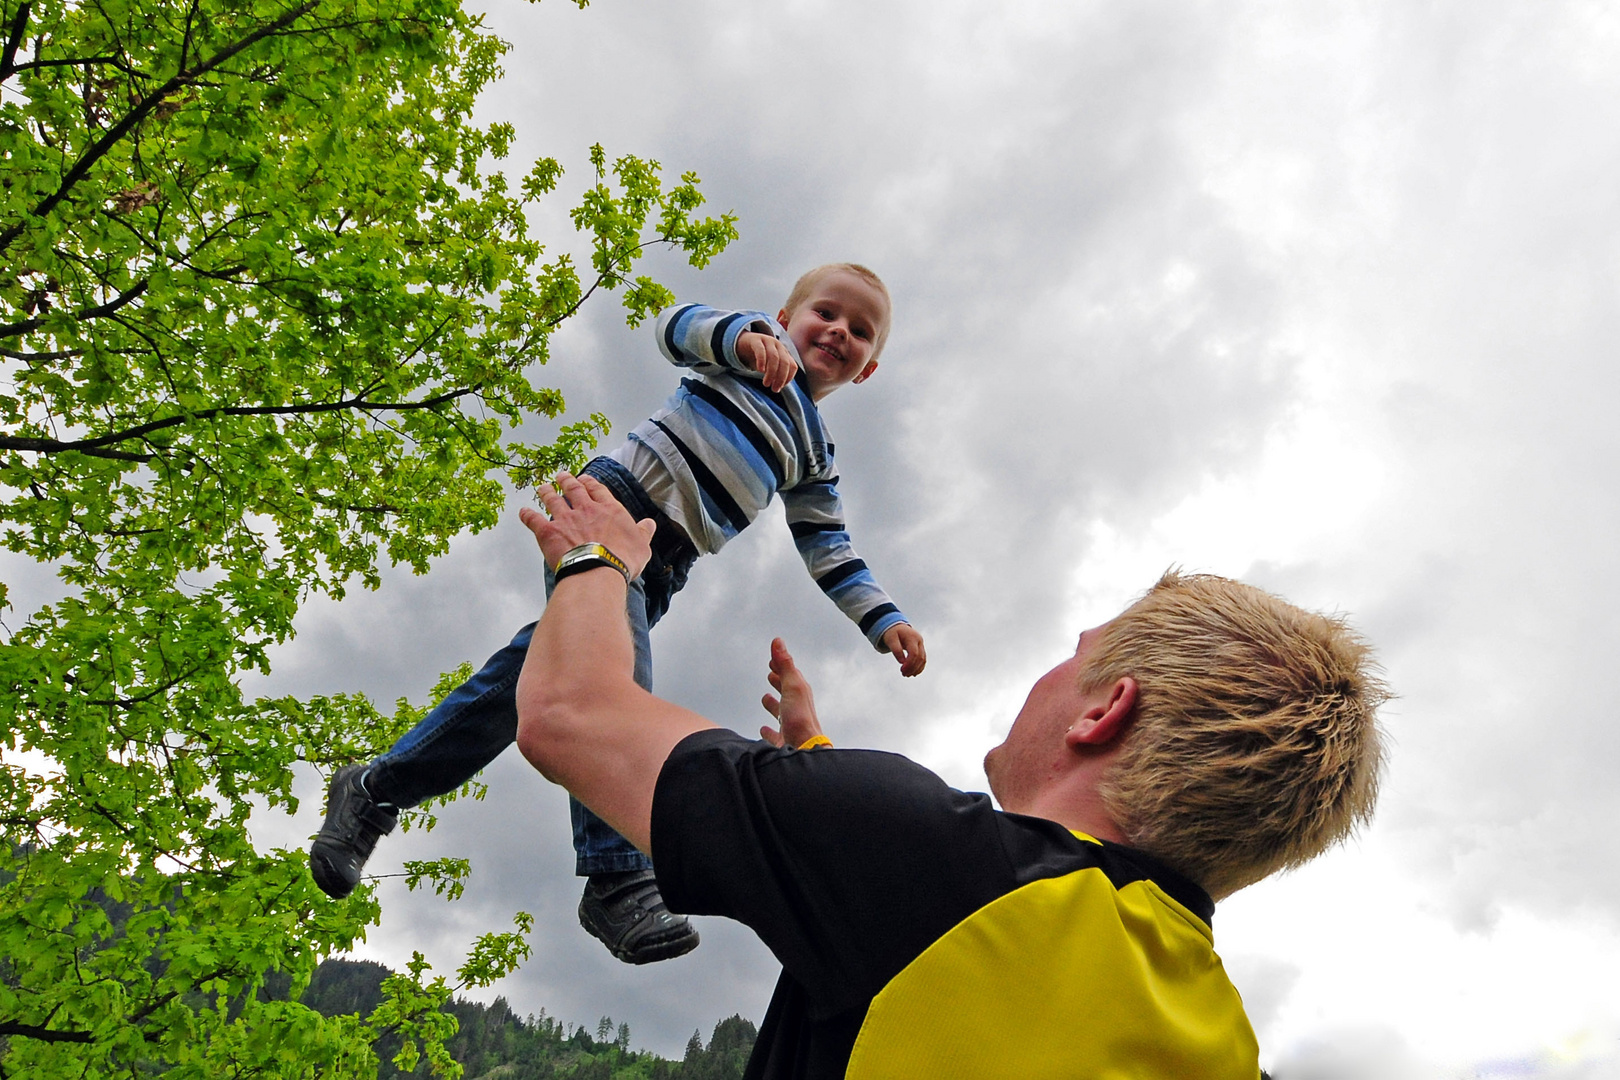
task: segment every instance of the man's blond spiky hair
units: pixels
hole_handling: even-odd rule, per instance
[[[875,360],[881,353],[888,336],[892,319],[892,299],[886,285],[876,273],[863,265],[850,262],[823,264],[802,274],[792,288],[783,309],[790,316],[807,300],[817,282],[831,273],[844,272],[852,274],[864,280],[876,288],[882,295],[890,314],[878,328],[871,359]]]
[[[1140,687],[1135,717],[1099,793],[1130,844],[1159,857],[1221,898],[1284,867],[1299,866],[1371,819],[1385,753],[1375,711],[1390,695],[1368,647],[1341,618],[1306,612],[1262,590],[1213,575],[1181,575],[1172,569],[1139,601],[1106,627],[1085,661],[1081,684],[1089,690],[1131,675]]]

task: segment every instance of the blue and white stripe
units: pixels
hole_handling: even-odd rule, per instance
[[[770,392],[736,354],[736,338],[745,330],[772,334],[798,356],[784,330],[767,313],[752,311],[731,312],[693,304],[670,308],[659,316],[655,330],[662,353],[675,364],[694,371],[660,410],[628,436],[652,451],[669,476],[642,475],[647,455],[630,454],[632,471],[701,552],[713,553],[750,524],[780,491],[793,539],[812,578],[880,651],[882,633],[905,618],[854,551],[844,521],[831,442],[802,375],[780,392]]]

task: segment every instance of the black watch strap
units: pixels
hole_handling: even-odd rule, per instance
[[[631,576],[627,565],[604,545],[592,542],[580,545],[565,553],[553,569],[554,581],[560,581],[573,574],[599,567],[610,567],[620,572],[628,583]]]

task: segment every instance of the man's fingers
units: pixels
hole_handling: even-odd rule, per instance
[[[759,729],[761,738],[778,748],[782,748],[785,744],[785,739],[779,730],[767,726],[763,726]]]
[[[780,719],[781,707],[780,701],[775,695],[767,694],[762,696],[761,701],[762,705],[767,712],[775,718]]]
[[[589,489],[583,484],[579,478],[565,471],[558,473],[556,478],[553,482],[553,486],[560,491],[570,506],[580,506],[590,497]]]
[[[520,521],[539,539],[542,531],[548,523],[546,516],[530,507],[522,507],[519,511]]]
[[[610,500],[617,501],[617,499],[608,488],[593,476],[584,475],[577,478],[580,485],[593,501],[602,502]]]
[[[552,483],[537,485],[536,493],[548,516],[554,517],[557,511],[567,506],[567,500]]]

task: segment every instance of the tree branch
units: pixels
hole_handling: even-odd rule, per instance
[[[0,56],[0,83],[11,76],[17,69],[14,64],[17,51],[21,44],[25,33],[31,7],[31,0],[25,0],[20,5],[14,17],[3,52]]]
[[[0,1020],[0,1036],[18,1036],[46,1042],[90,1043],[94,1036],[88,1032],[48,1030],[40,1026]]]
[[[145,279],[103,304],[73,312],[70,317],[77,321],[86,321],[91,319],[109,316],[139,297],[147,290],[150,280]],[[0,339],[19,336],[37,329],[45,323],[45,315],[40,315],[21,322],[7,325],[0,325]]]
[[[192,35],[194,27],[194,22],[198,7],[198,0],[191,0],[187,13],[181,50],[179,68],[184,71],[190,52]]]
[[[0,436],[0,450],[14,450],[28,452],[53,453],[71,449],[90,456],[141,463],[152,461],[156,456],[155,454],[121,451],[89,447],[80,447],[50,439],[43,439],[7,436]]]
[[[75,67],[97,63],[118,65],[120,58],[116,56],[97,56],[91,57],[50,60],[35,60],[12,66],[5,74],[8,75],[32,70],[56,67]]]
[[[416,402],[372,402],[356,397],[334,402],[281,406],[240,406],[211,408],[164,418],[106,435],[80,440],[70,441],[0,434],[0,449],[47,453],[74,451],[98,456],[147,461],[156,456],[104,450],[110,445],[139,438],[154,432],[198,420],[206,420],[222,416],[307,415],[349,409],[368,412],[406,412],[432,408],[478,391],[478,387],[465,387]]]
[[[45,352],[23,352],[0,347],[0,356],[27,362],[50,362],[77,357],[83,355],[83,350],[76,349]]]
[[[40,219],[48,215],[88,173],[91,168],[166,98],[264,38],[281,31],[317,6],[320,0],[308,1],[217,52],[214,56],[190,70],[183,68],[166,82],[144,98],[79,159],[63,178],[56,191],[44,199],[28,216]],[[18,221],[0,233],[0,252],[4,252],[22,233],[26,221]]]
[[[200,670],[200,667],[194,667],[184,673],[144,694],[131,698],[105,699],[89,699],[86,704],[105,707],[116,707],[128,710],[139,704],[145,703],[172,689]]]

